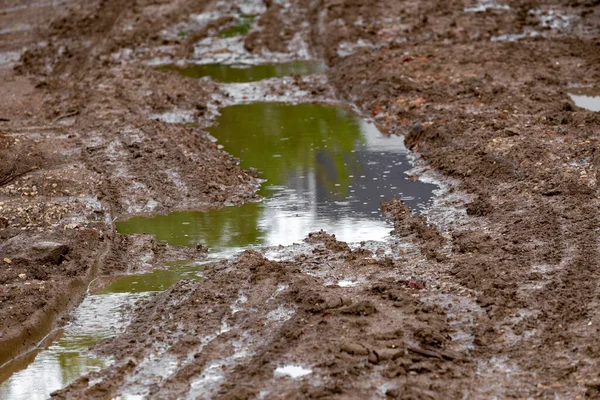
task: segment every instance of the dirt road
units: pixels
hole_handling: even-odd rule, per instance
[[[258,200],[256,171],[243,169],[205,133],[221,106],[232,104],[234,96],[215,81],[193,79],[153,68],[157,64],[207,58],[232,63],[241,51],[256,62],[303,58],[323,60],[329,68],[322,77],[267,81],[256,92],[243,92],[244,99],[289,97],[305,102],[330,98],[356,109],[388,135],[403,135],[414,156],[414,178],[437,182],[441,188],[424,216],[414,216],[402,202],[384,198],[383,210],[395,224],[389,248],[346,244],[323,232],[312,233],[302,244],[266,251],[247,250],[233,259],[205,266],[201,282],[181,282],[139,304],[126,331],[95,346],[95,353],[113,357],[114,363],[54,393],[53,398],[116,398],[139,394],[152,398],[400,398],[404,399],[489,398],[600,398],[600,269],[598,253],[598,185],[600,113],[577,107],[568,93],[574,87],[600,87],[600,6],[597,1],[426,1],[306,0],[239,3],[202,1],[104,1],[39,3],[3,2],[0,11],[0,267],[0,365],[31,348],[50,332],[68,322],[70,312],[101,277],[146,271],[175,259],[205,258],[205,248],[175,248],[145,235],[118,235],[114,222],[134,215],[235,205]],[[236,49],[214,47],[219,34],[246,8],[258,15]],[[350,275],[358,285],[330,284]]]

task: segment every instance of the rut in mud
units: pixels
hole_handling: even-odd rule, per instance
[[[449,1],[246,1],[137,1],[130,9],[115,1],[5,4],[0,12],[0,70],[6,95],[0,101],[0,286],[0,364],[14,359],[1,370],[0,397],[45,398],[54,389],[53,398],[136,398],[596,398],[600,392],[598,326],[598,112],[600,11],[595,1]],[[431,182],[440,186],[430,202]],[[394,223],[386,227],[382,212]]]
[[[380,210],[380,201],[398,195],[415,208],[426,206],[434,185],[409,180],[406,173],[411,167],[401,138],[383,136],[376,128],[339,107],[315,104],[250,103],[231,106],[221,109],[213,127],[206,128],[226,151],[243,159],[241,166],[254,167],[263,183],[259,193],[265,201],[201,212],[182,211],[151,217],[137,217],[115,223],[120,234],[152,234],[158,239],[174,246],[208,247],[209,259],[172,262],[168,269],[160,269],[152,273],[131,275],[111,283],[99,293],[89,297],[75,310],[75,320],[47,349],[27,357],[30,364],[23,370],[17,370],[2,386],[3,396],[13,398],[41,398],[86,373],[96,371],[108,365],[109,361],[89,355],[86,349],[101,340],[122,330],[122,325],[111,321],[125,321],[132,304],[154,291],[164,290],[179,280],[207,280],[204,269],[217,260],[226,260],[250,247],[257,249],[299,243],[311,229],[319,228],[334,232],[338,237],[353,243],[369,241],[372,247],[381,241],[379,251],[383,252],[390,244],[384,242],[391,228],[385,222]],[[178,368],[178,363],[161,358],[136,372],[141,385],[156,374],[155,368],[163,363],[172,364],[170,369]],[[368,278],[351,274],[330,282],[339,286],[354,286]],[[279,76],[280,69],[274,66],[271,76]],[[92,324],[86,323],[86,319],[95,314]],[[48,381],[47,385],[36,385],[40,381]],[[141,394],[138,388],[132,395]]]

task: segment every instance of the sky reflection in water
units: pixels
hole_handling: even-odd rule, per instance
[[[106,366],[106,362],[87,352],[88,348],[104,338],[114,336],[118,330],[126,321],[120,317],[127,306],[130,306],[143,295],[118,294],[88,296],[73,314],[73,322],[68,325],[63,332],[58,332],[55,336],[48,339],[51,343],[47,348],[33,352],[0,370],[0,399],[15,400],[46,400],[51,392],[62,388],[82,375],[92,371],[99,370]]]
[[[590,87],[583,87],[581,88],[574,88],[569,90],[569,95],[574,102],[577,106],[588,110],[597,112],[600,111],[600,88]]]

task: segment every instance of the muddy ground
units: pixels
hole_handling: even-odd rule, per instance
[[[114,356],[115,364],[54,394],[56,398],[110,398],[142,388],[152,398],[430,398],[600,398],[600,269],[598,253],[598,185],[600,114],[576,107],[566,93],[569,84],[596,85],[600,82],[600,6],[597,1],[511,1],[502,3],[451,1],[296,0],[282,3],[265,1],[265,11],[244,41],[251,53],[289,52],[301,38],[312,57],[326,61],[328,84],[338,100],[356,105],[386,133],[406,135],[406,144],[421,157],[416,161],[423,176],[438,179],[445,190],[425,218],[414,217],[399,201],[382,206],[395,223],[396,246],[390,254],[349,246],[324,233],[312,233],[303,245],[276,261],[251,250],[230,262],[207,266],[201,283],[182,282],[142,303],[125,334],[99,344],[95,351]],[[232,21],[222,15],[184,38],[160,33],[180,25],[189,26],[190,16],[228,6],[207,1],[105,0],[67,3],[22,9],[19,1],[4,1],[0,13],[0,241],[0,365],[25,350],[67,319],[68,311],[80,302],[90,281],[98,276],[134,272],[184,253],[186,257],[203,257],[204,250],[174,249],[145,236],[123,237],[115,232],[114,220],[141,213],[164,213],[177,209],[201,209],[256,200],[256,176],[244,170],[201,131],[211,122],[221,94],[215,84],[154,70],[144,63],[158,56],[192,57],[193,44]],[[292,363],[311,367],[309,379],[274,378],[275,367]],[[169,124],[153,116],[176,109],[193,110],[194,124]],[[325,284],[348,276],[361,278],[363,283],[349,288]],[[154,363],[177,365],[168,378],[156,376]],[[155,258],[140,266],[135,260],[141,249],[151,249]],[[467,9],[478,4],[489,5],[482,13]],[[309,86],[307,92],[316,95],[325,89]]]

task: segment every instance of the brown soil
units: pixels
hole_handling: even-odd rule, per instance
[[[459,386],[439,382],[440,377],[463,376],[472,372],[474,365],[466,361],[466,354],[452,349],[450,334],[454,330],[445,320],[445,312],[437,305],[433,305],[419,299],[420,289],[408,281],[381,277],[402,269],[402,261],[376,257],[368,250],[359,248],[353,251],[327,234],[317,233],[307,239],[315,245],[312,254],[298,256],[296,260],[287,262],[268,261],[261,253],[247,251],[230,265],[218,264],[204,270],[205,280],[202,284],[181,283],[158,295],[139,308],[137,318],[121,337],[98,344],[99,354],[114,355],[119,362],[113,367],[80,380],[65,390],[55,393],[55,398],[67,398],[75,392],[83,398],[109,398],[130,388],[129,379],[139,382],[153,382],[149,395],[153,398],[176,398],[190,391],[190,383],[211,363],[222,361],[219,371],[225,376],[219,390],[198,392],[220,398],[255,398],[260,391],[267,391],[270,397],[287,398],[324,397],[351,392],[357,398],[369,398],[374,388],[373,374],[390,383],[407,383],[399,394],[419,396],[437,392],[453,398],[460,394]],[[274,367],[287,363],[313,366],[313,376],[320,384],[315,386],[309,382],[298,384],[291,380],[272,379]],[[369,285],[351,288],[323,285],[322,276],[342,276],[347,273],[364,275],[372,278]],[[142,362],[151,353],[157,354],[156,366],[175,358],[180,364],[176,373],[166,380],[154,379],[152,368]],[[409,378],[418,374],[420,385],[409,384]],[[98,376],[104,378],[101,383],[85,387]],[[162,352],[155,343],[167,346],[168,350]],[[244,351],[235,364],[236,353]]]
[[[413,217],[399,200],[382,205],[394,222],[397,240],[390,257],[363,247],[353,250],[323,232],[313,233],[289,261],[268,261],[263,254],[247,251],[231,262],[207,266],[203,282],[183,282],[141,304],[127,332],[96,347],[97,352],[114,355],[115,364],[54,394],[56,398],[109,398],[144,387],[152,398],[207,397],[235,399],[263,397],[274,398],[600,398],[600,374],[598,218],[598,138],[600,114],[577,108],[565,92],[569,84],[600,84],[600,9],[597,1],[509,1],[511,8],[472,13],[463,9],[476,3],[457,1],[296,0],[287,8],[272,2],[244,43],[249,51],[285,51],[299,31],[315,56],[328,61],[328,79],[339,99],[356,104],[387,133],[405,135],[407,145],[421,156],[426,173],[447,181],[448,190],[425,218]],[[28,46],[16,70],[1,69],[3,95],[0,105],[0,155],[0,215],[0,295],[0,364],[40,338],[26,327],[47,332],[57,314],[80,301],[83,289],[64,299],[71,285],[83,287],[97,275],[126,272],[120,260],[136,241],[115,234],[112,219],[134,214],[253,201],[255,180],[202,134],[201,127],[210,123],[209,96],[219,90],[215,85],[154,71],[141,62],[162,54],[158,46],[173,46],[167,51],[180,57],[191,52],[189,39],[162,39],[158,32],[189,20],[189,14],[211,8],[212,2],[136,0],[129,8],[114,0],[104,0],[54,7],[40,23],[37,13],[0,14],[0,22],[13,26],[29,21],[40,30],[0,37],[0,52]],[[193,110],[200,127],[167,124],[149,117],[175,109]],[[313,373],[302,379],[277,378],[273,370],[286,364],[309,366]],[[571,22],[550,28],[532,10],[553,11]],[[146,238],[139,248],[155,248],[157,266],[171,250]],[[134,47],[137,63],[125,63],[110,55]],[[497,36],[537,31],[517,41],[496,41]],[[163,380],[156,366],[175,362],[175,371]],[[343,287],[334,284],[348,275],[358,280],[357,286]],[[340,56],[338,50],[362,40],[352,55]],[[215,385],[201,379],[209,372],[222,378]],[[197,34],[194,39],[215,34],[210,29]],[[440,215],[454,209],[450,223]]]

